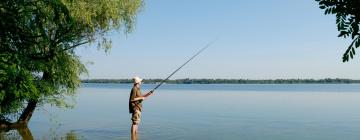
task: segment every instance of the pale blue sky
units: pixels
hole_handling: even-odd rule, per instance
[[[173,76],[173,78],[231,78],[254,79],[299,78],[345,78],[360,79],[360,60],[357,56],[348,63],[342,63],[341,59],[343,53],[351,40],[337,37],[338,33],[336,27],[334,14],[325,16],[314,0],[268,0],[254,1],[232,0],[150,0],[145,2],[145,7],[138,15],[135,30],[126,36],[120,32],[112,33],[113,48],[107,54],[93,46],[81,48],[77,50],[83,62],[95,62],[92,65],[88,64],[89,75],[83,78],[131,78],[136,75],[145,78],[164,78],[210,41],[219,38],[210,47]]]

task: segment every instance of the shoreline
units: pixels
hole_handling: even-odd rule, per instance
[[[261,80],[243,79],[191,79],[188,78],[184,79],[175,79],[166,81],[166,84],[360,84],[360,80],[350,79],[342,79],[338,78],[330,79],[332,78],[318,79],[265,79]],[[84,79],[80,81],[82,82],[80,83],[111,83],[126,84],[130,84],[132,83],[132,79]],[[156,84],[160,83],[163,79],[144,79],[144,84]]]

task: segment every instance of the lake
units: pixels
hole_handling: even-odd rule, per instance
[[[194,84],[165,84],[156,91],[154,96],[143,102],[142,119],[139,128],[139,138],[145,140],[178,140],[191,139],[220,140],[224,139],[235,140],[353,140],[360,140],[360,84],[354,84],[245,84],[241,85],[221,84],[210,85]],[[128,112],[128,101],[132,84],[98,84],[88,83],[82,85],[77,92],[76,105],[74,109],[62,109],[47,106],[38,108],[30,121],[29,128],[34,139],[122,139],[130,139],[131,116]],[[14,130],[7,133],[5,138],[10,139],[20,135]],[[156,86],[149,84],[141,86],[143,94]]]

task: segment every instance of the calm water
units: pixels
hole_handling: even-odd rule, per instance
[[[203,139],[219,140],[224,139],[247,140],[360,140],[360,85],[356,84],[336,85],[338,84],[318,85],[313,84],[283,85],[172,85],[168,84],[156,91],[155,95],[145,102],[139,132],[140,139],[147,140]],[[34,139],[130,139],[130,128],[131,124],[128,106],[129,93],[132,85],[122,84],[83,84],[76,99],[76,105],[74,109],[60,109],[53,107],[42,107],[36,111],[30,123],[29,128]],[[143,93],[156,85],[142,85]],[[8,134],[12,134],[17,135],[14,131]]]

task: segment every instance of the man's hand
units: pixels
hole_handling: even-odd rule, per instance
[[[148,92],[148,93],[143,96],[146,97],[147,97],[153,94],[153,91],[152,91]]]

